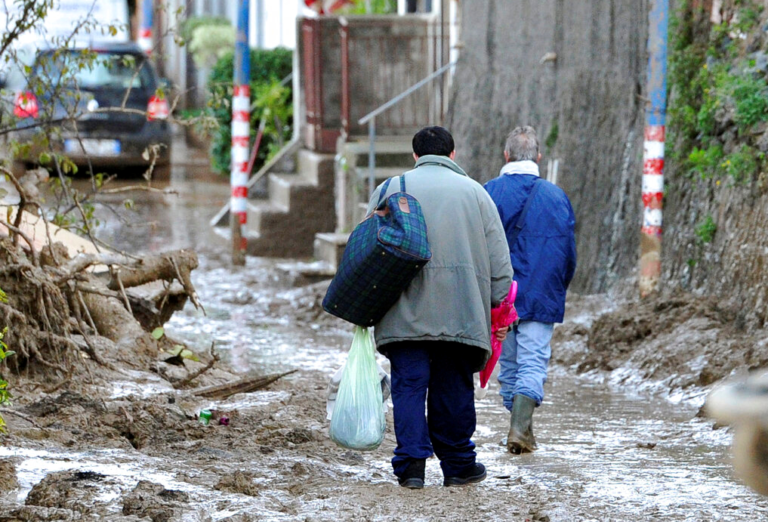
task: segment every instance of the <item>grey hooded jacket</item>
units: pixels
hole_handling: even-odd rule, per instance
[[[405,173],[406,191],[417,199],[425,216],[432,258],[417,275],[395,304],[375,327],[375,340],[380,351],[386,351],[386,344],[402,341],[451,341],[484,349],[486,355],[477,371],[482,368],[490,355],[491,308],[505,298],[510,288],[513,274],[506,237],[495,205],[483,187],[469,177],[455,162],[444,156],[427,155],[419,158],[414,169]],[[374,191],[368,206],[368,213],[372,212],[379,200],[381,185]],[[400,178],[394,178],[388,187],[387,196],[400,190]]]

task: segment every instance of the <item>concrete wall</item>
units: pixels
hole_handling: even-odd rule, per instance
[[[457,141],[458,162],[474,177],[482,182],[497,176],[504,161],[502,154],[505,137],[516,125],[531,124],[539,131],[545,167],[548,159],[559,159],[558,183],[568,194],[576,212],[579,265],[573,287],[577,291],[601,292],[634,272],[638,260],[643,129],[643,93],[646,64],[647,0],[466,0],[462,2],[462,50],[455,75],[449,125]],[[554,127],[558,127],[558,138],[550,149],[542,145]]]

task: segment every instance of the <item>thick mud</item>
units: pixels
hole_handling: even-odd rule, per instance
[[[557,330],[554,364],[547,387],[547,397],[534,419],[540,450],[533,455],[511,456],[499,443],[509,422],[494,385],[489,396],[478,402],[477,454],[490,470],[486,482],[465,488],[444,488],[437,460],[428,460],[425,490],[415,491],[399,488],[388,463],[395,445],[390,409],[386,439],[377,451],[362,453],[337,447],[328,437],[324,394],[329,378],[343,362],[351,339],[351,328],[319,310],[325,283],[291,288],[288,260],[249,259],[246,268],[230,267],[227,245],[207,227],[207,220],[228,197],[229,185],[211,180],[191,183],[178,174],[173,183],[182,196],[143,195],[136,204],[140,218],[158,222],[151,236],[106,218],[102,236],[124,249],[141,250],[189,247],[199,250],[201,263],[193,276],[207,315],[188,306],[166,325],[166,335],[181,339],[203,354],[214,340],[226,367],[236,374],[296,371],[263,390],[213,402],[173,388],[156,373],[134,371],[95,376],[88,382],[74,382],[48,394],[15,380],[16,408],[33,422],[6,414],[11,434],[0,439],[0,521],[43,520],[262,521],[417,520],[562,521],[585,520],[758,520],[768,518],[768,501],[733,479],[728,455],[731,433],[696,415],[707,384],[690,355],[695,340],[711,330],[695,325],[708,305],[688,301],[668,307],[668,327],[661,328],[650,311],[630,321],[629,307],[603,296],[571,297],[567,323]],[[690,333],[689,356],[662,364],[663,351],[679,345],[684,333]],[[196,415],[206,407],[229,419],[229,424],[201,424]],[[716,313],[709,318],[725,340],[730,332]],[[218,381],[235,376],[222,370],[210,379]]]

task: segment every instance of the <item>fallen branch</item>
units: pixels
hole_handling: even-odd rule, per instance
[[[42,430],[47,430],[39,424],[29,416],[25,414],[10,408],[0,407],[0,413],[5,414],[10,414],[19,417],[33,425],[35,427]]]
[[[125,288],[130,288],[158,280],[171,280],[181,276],[183,280],[185,273],[189,280],[189,272],[198,267],[198,259],[195,252],[187,250],[178,250],[160,255],[148,256],[131,265],[131,270],[121,274],[121,282]],[[120,285],[114,275],[107,285],[110,290],[118,290]],[[187,289],[187,281],[181,280],[182,285]]]
[[[61,267],[67,274],[56,282],[60,284],[73,277],[84,270],[93,265],[99,264],[108,265],[116,265],[131,266],[136,264],[135,260],[119,254],[109,253],[104,253],[100,254],[79,254],[69,262],[65,266]]]
[[[173,189],[168,188],[164,189],[140,185],[135,185],[133,186],[122,187],[111,189],[102,189],[99,193],[99,195],[108,194],[115,194],[138,191],[144,191],[152,193],[156,193],[166,195],[179,195],[179,192]]]
[[[212,368],[216,362],[220,360],[219,354],[214,351],[215,345],[216,343],[212,342],[210,349],[211,358],[207,364],[202,368],[184,378],[177,381],[172,381],[173,387],[177,389],[182,387],[203,374]]]
[[[238,393],[248,393],[258,390],[267,386],[287,375],[297,372],[299,370],[293,370],[284,373],[253,377],[246,377],[235,382],[203,388],[193,391],[194,395],[212,399],[225,399]]]

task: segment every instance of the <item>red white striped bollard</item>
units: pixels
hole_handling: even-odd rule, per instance
[[[247,223],[248,176],[250,124],[250,89],[248,85],[236,85],[234,88],[232,106],[232,113],[231,176],[231,200],[230,207],[233,238],[233,261],[237,264],[244,264],[247,245],[247,240],[242,231],[242,226]]]
[[[148,28],[140,30],[139,35],[137,42],[139,46],[147,55],[151,55],[152,47],[153,47],[152,40],[152,30]]]
[[[137,42],[142,51],[149,55],[150,55],[153,47],[153,38],[152,33],[154,13],[154,0],[142,0],[142,14],[141,25]]]
[[[662,216],[664,185],[664,167],[665,125],[647,125],[645,131],[643,172],[642,181],[642,199],[644,207],[643,218],[643,225],[641,231],[640,289],[642,296],[646,296],[656,290],[661,272],[661,260]]]
[[[666,90],[669,0],[649,0],[648,70],[647,79],[648,102],[645,109],[645,126],[644,159],[642,181],[642,198],[644,209],[641,231],[641,249],[639,283],[640,294],[643,298],[657,291],[661,278],[662,212],[664,185],[663,175],[664,169],[665,128],[666,114]]]

